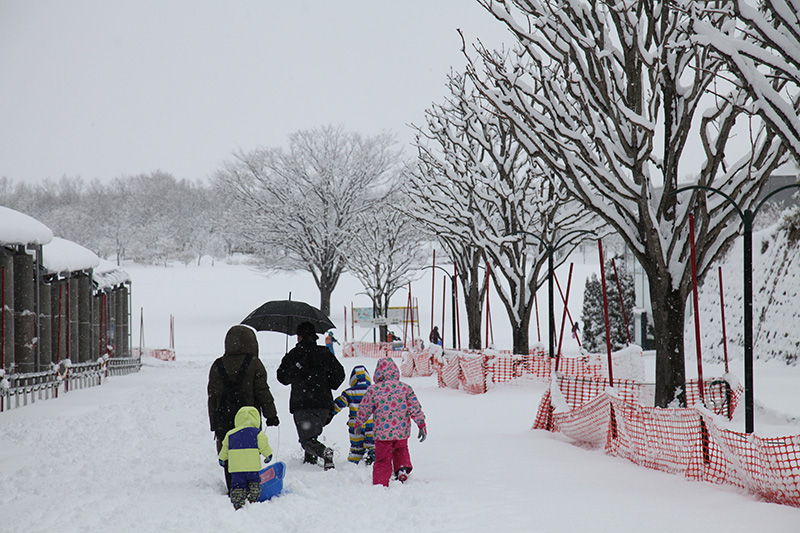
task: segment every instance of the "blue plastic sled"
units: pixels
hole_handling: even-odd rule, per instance
[[[261,493],[258,501],[261,502],[268,500],[281,493],[283,486],[283,481],[286,467],[285,463],[278,461],[266,467],[259,472],[261,485]]]

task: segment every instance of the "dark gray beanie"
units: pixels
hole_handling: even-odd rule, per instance
[[[296,331],[296,335],[301,336],[305,340],[315,340],[318,338],[314,327],[312,323],[308,322],[302,322],[297,326]]]
[[[230,328],[226,335],[225,342],[225,355],[246,354],[251,354],[258,358],[258,341],[254,330],[250,327],[242,325],[235,325]]]

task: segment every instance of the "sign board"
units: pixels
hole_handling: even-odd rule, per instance
[[[373,307],[363,307],[361,308],[353,308],[353,323],[362,327],[373,327],[381,325],[399,325],[404,323],[409,320],[407,307],[389,307],[387,317],[373,317]],[[415,325],[418,321],[418,309],[414,308],[412,312],[411,320]]]

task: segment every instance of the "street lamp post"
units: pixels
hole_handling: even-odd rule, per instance
[[[744,283],[743,293],[744,297],[744,345],[745,433],[753,433],[754,429],[753,363],[753,346],[752,331],[753,327],[752,310],[752,229],[753,219],[767,199],[779,192],[787,189],[800,187],[800,184],[791,184],[778,188],[763,197],[753,210],[748,209],[742,210],[738,204],[727,194],[717,189],[707,186],[696,185],[679,188],[670,194],[674,195],[689,190],[697,189],[704,190],[719,194],[733,206],[743,223],[744,243],[743,273]]]
[[[452,343],[452,348],[456,350],[456,330],[457,326],[456,321],[456,278],[448,272],[443,267],[436,265],[432,265],[423,267],[423,270],[429,268],[434,269],[433,275],[435,275],[435,269],[439,269],[451,280],[451,301],[452,337],[451,335]],[[435,297],[432,293],[432,302]]]

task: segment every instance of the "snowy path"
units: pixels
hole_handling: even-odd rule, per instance
[[[322,437],[336,449],[336,471],[300,464],[301,454],[288,408],[288,389],[275,382],[275,371],[288,339],[281,334],[259,333],[262,356],[281,419],[280,429],[266,428],[277,456],[287,463],[286,493],[273,501],[234,512],[224,493],[224,483],[207,420],[205,390],[209,366],[221,349],[226,330],[267,299],[284,299],[288,289],[294,298],[314,302],[318,297],[309,276],[285,273],[268,276],[246,266],[220,263],[215,266],[166,268],[127,266],[133,278],[133,310],[143,309],[150,346],[166,346],[170,313],[175,315],[177,362],[164,363],[148,358],[140,374],[111,378],[100,387],[79,390],[0,415],[0,533],[79,532],[205,532],[238,531],[278,532],[379,531],[606,531],[621,532],[660,531],[800,531],[800,509],[764,503],[733,488],[693,482],[640,467],[570,443],[563,436],[530,430],[544,386],[533,382],[502,385],[479,397],[437,388],[435,377],[406,380],[415,388],[427,416],[429,436],[425,443],[409,442],[415,470],[407,484],[373,488],[368,467],[346,464],[348,445],[344,413],[337,416]],[[800,416],[796,384],[800,368],[757,363],[758,400],[780,411]],[[332,304],[334,323],[344,324],[341,313],[361,287],[345,276]],[[348,374],[355,363],[374,370],[376,360],[343,360]],[[496,335],[508,337],[498,318]],[[430,308],[422,295],[420,309]]]
[[[279,458],[287,462],[286,494],[273,501],[234,512],[226,498],[205,411],[205,387],[208,364],[203,361],[180,361],[170,365],[151,360],[138,375],[112,378],[102,386],[78,391],[0,415],[0,530],[5,532],[74,531],[229,531],[253,527],[260,531],[340,531],[369,522],[372,531],[486,531],[504,528],[511,531],[666,531],[761,530],[768,523],[771,531],[800,531],[800,509],[764,503],[730,488],[690,482],[570,444],[560,436],[528,430],[543,387],[535,382],[510,385],[477,397],[437,388],[434,378],[411,379],[428,417],[429,439],[409,444],[416,469],[407,485],[393,484],[387,489],[372,486],[368,467],[346,464],[347,441],[344,413],[336,417],[323,436],[336,450],[337,469],[329,472],[301,463],[299,448],[287,409],[288,390],[273,381],[277,357],[265,358],[282,422],[277,446],[278,429],[267,428]],[[373,370],[374,360],[345,360],[347,371],[358,362]]]

